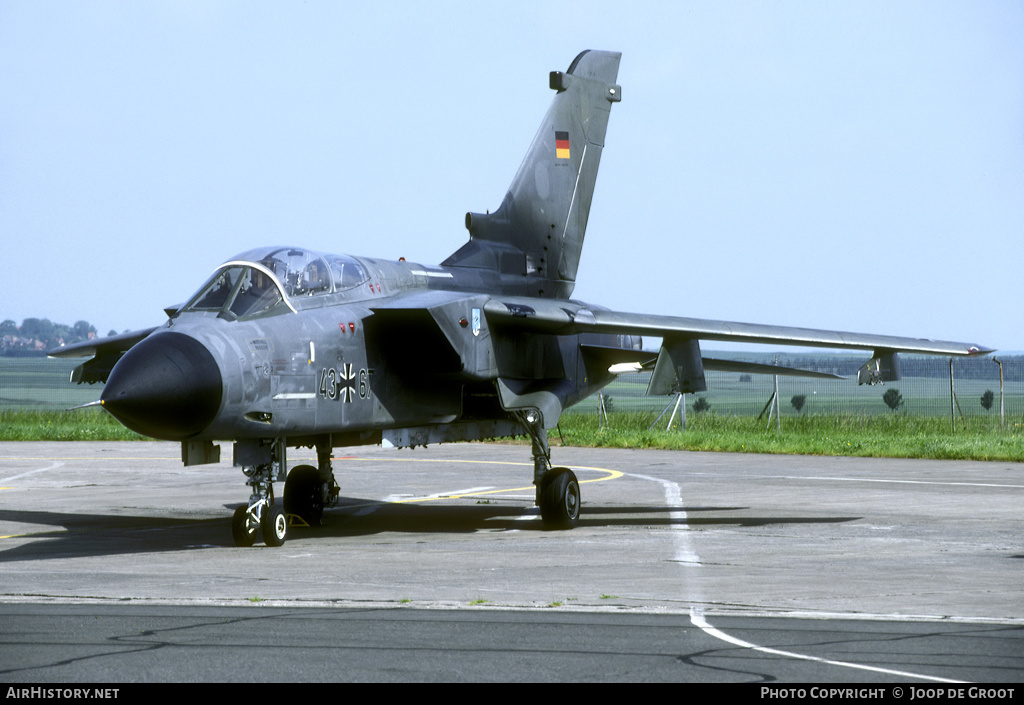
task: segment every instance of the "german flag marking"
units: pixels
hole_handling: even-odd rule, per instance
[[[570,148],[569,133],[566,131],[556,131],[555,134],[556,158],[561,159],[570,159]]]

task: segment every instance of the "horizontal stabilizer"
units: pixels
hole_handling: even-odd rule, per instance
[[[47,356],[54,358],[68,358],[98,356],[107,354],[122,353],[126,351],[156,330],[156,327],[141,330],[128,332],[110,337],[98,338],[78,343],[63,346],[47,351]]]
[[[702,358],[704,369],[713,371],[747,373],[810,378],[843,380],[847,378],[837,375],[772,365],[707,358]]]
[[[150,335],[157,327],[129,332],[109,337],[99,338],[60,347],[46,351],[49,357],[60,358],[93,357],[74,369],[71,375],[71,382],[76,384],[89,383],[105,383],[112,369],[124,353],[136,344]]]

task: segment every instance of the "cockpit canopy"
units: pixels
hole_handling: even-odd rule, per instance
[[[270,247],[253,250],[242,254],[220,266],[211,278],[180,311],[212,311],[231,319],[243,319],[273,315],[297,310],[303,297],[320,296],[345,292],[365,282],[368,278],[365,268],[354,258],[343,255],[328,255],[297,248]]]

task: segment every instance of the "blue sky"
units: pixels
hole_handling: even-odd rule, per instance
[[[1008,350],[1024,350],[1024,244],[1024,5],[1020,2],[381,2],[81,2],[0,0],[0,244],[3,254],[0,319],[90,320],[101,332],[149,327],[163,321],[162,307],[184,301],[222,260],[259,245],[292,244],[332,252],[438,263],[466,241],[463,213],[497,208],[551,99],[546,76],[586,48],[621,51],[622,102],[614,106],[574,297],[620,310],[968,341]]]

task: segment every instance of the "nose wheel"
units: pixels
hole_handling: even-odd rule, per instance
[[[275,547],[283,545],[287,536],[287,520],[283,507],[279,504],[272,504],[263,498],[247,506],[241,506],[236,509],[232,518],[232,535],[235,545],[241,547],[250,547],[254,545],[259,532],[262,532],[263,540],[268,547]]]
[[[262,533],[264,543],[271,548],[283,545],[287,537],[288,526],[284,508],[280,502],[275,502],[273,490],[273,480],[276,472],[273,464],[242,468],[248,478],[247,483],[252,489],[248,504],[237,508],[232,516],[232,535],[235,545],[241,547],[251,547],[256,542],[258,534]]]
[[[232,535],[235,545],[239,547],[251,547],[256,541],[259,525],[259,519],[250,514],[250,508],[246,506],[240,506],[235,511],[232,518]]]

